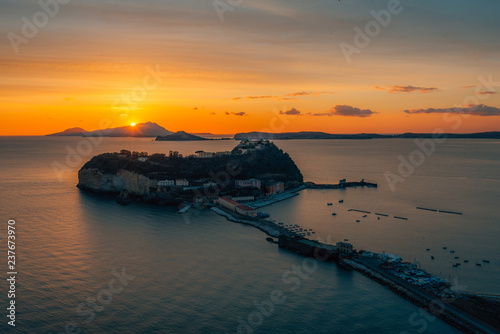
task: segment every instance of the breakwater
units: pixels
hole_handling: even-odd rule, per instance
[[[352,187],[359,187],[357,186],[364,187],[378,187],[377,183],[373,183],[364,181],[365,180],[350,182],[343,180],[337,184],[317,184],[313,182],[306,182],[305,184],[305,188],[310,189],[342,189]]]
[[[382,273],[380,270],[376,270],[356,260],[344,259],[340,261],[342,265],[357,271],[361,273],[367,277],[388,288],[395,293],[423,309],[431,313],[447,323],[466,333],[498,333],[495,329],[478,321],[468,314],[464,313],[441,299],[425,292],[414,287],[405,286],[394,278],[387,274]]]

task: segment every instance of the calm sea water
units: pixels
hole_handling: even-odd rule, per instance
[[[78,155],[68,155],[67,146],[75,151],[82,138],[4,137],[0,139],[0,211],[2,220],[0,248],[5,255],[7,219],[16,219],[17,237],[17,320],[15,329],[8,328],[6,314],[7,301],[5,278],[1,279],[0,307],[3,311],[0,332],[29,333],[61,333],[75,325],[83,333],[236,333],[241,320],[253,319],[252,328],[239,326],[240,333],[269,333],[418,333],[425,329],[424,333],[458,333],[450,326],[419,311],[415,306],[356,272],[346,272],[331,264],[313,264],[266,241],[263,233],[253,228],[229,222],[209,211],[192,211],[186,215],[178,215],[175,209],[136,204],[120,207],[113,199],[81,193],[76,187],[78,170],[92,155],[123,149],[157,152],[176,150],[187,155],[197,150],[225,150],[234,147],[235,141],[188,143],[153,142],[149,139],[107,138],[80,161]],[[499,293],[499,223],[498,200],[500,193],[500,144],[496,141],[451,140],[439,146],[436,152],[393,192],[386,185],[383,173],[388,170],[396,172],[399,155],[407,156],[415,147],[411,140],[374,141],[278,141],[277,145],[292,156],[308,181],[336,182],[340,179],[358,180],[362,178],[379,183],[379,188],[305,191],[295,198],[264,208],[273,219],[314,229],[321,238],[330,237],[333,242],[349,238],[357,248],[396,253],[411,261],[417,261],[431,272],[455,278],[470,291]],[[269,301],[274,290],[281,290],[284,301],[259,319],[257,305]],[[107,294],[108,284],[124,268],[128,276],[134,276],[120,292]],[[385,218],[380,220],[347,211],[351,208],[408,217],[408,222]],[[91,321],[87,305],[77,311],[79,305],[97,298],[104,302]],[[416,210],[416,205],[463,212],[463,217]],[[72,166],[59,179],[51,166],[54,161],[65,164],[67,158]],[[469,266],[451,268],[455,256],[470,260]],[[310,274],[299,276],[289,271],[305,265]],[[477,267],[473,263],[489,258],[490,264]],[[283,280],[283,276],[296,279],[293,284]],[[453,256],[441,246],[457,251]]]

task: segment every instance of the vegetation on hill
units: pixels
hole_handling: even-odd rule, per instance
[[[196,180],[209,179],[217,181],[217,175],[221,172],[228,174],[235,179],[246,179],[255,178],[265,181],[278,181],[302,183],[303,177],[300,171],[288,154],[284,152],[273,144],[269,143],[258,149],[251,149],[244,153],[239,149],[233,150],[232,154],[210,158],[198,158],[194,156],[184,157],[176,151],[170,151],[169,155],[158,153],[150,155],[144,152],[132,152],[123,150],[119,153],[108,153],[97,155],[85,164],[81,169],[97,169],[104,174],[117,174],[119,170],[126,170],[146,176],[151,179],[186,179],[192,181]],[[139,157],[147,157],[147,161],[140,161]]]

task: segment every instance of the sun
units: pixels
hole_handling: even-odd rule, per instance
[[[132,122],[131,125],[133,127],[137,124],[134,122]]]

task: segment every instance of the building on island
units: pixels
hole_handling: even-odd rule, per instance
[[[217,201],[217,203],[223,207],[239,214],[242,215],[250,217],[257,217],[257,212],[252,208],[248,206],[242,204],[232,199],[224,197],[220,197]]]
[[[175,181],[173,180],[160,180],[162,181],[158,181],[158,186],[161,187],[170,187],[175,186]]]
[[[175,181],[175,185],[178,186],[189,186],[189,181],[188,181],[185,179],[178,179]]]
[[[266,186],[266,195],[271,196],[269,195],[273,195],[281,193],[284,191],[284,183],[282,182],[275,182],[277,183],[272,183]]]
[[[353,253],[353,246],[351,243],[343,242],[337,242],[337,244],[336,244],[338,252],[342,254],[349,254]]]
[[[231,151],[213,152],[212,152],[199,151],[195,152],[197,157],[200,158],[209,158],[218,157],[227,156],[231,155]]]
[[[179,179],[175,180],[164,180],[158,181],[158,186],[161,187],[175,187],[173,186],[181,187],[185,187],[189,186],[189,181],[185,179]]]
[[[232,200],[239,202],[246,202],[255,201],[255,196],[241,196],[239,197],[231,197]]]
[[[247,180],[237,180],[236,179],[235,184],[237,187],[246,188],[254,188],[261,189],[261,181],[257,179],[251,179]]]
[[[346,179],[341,179],[343,180],[339,180],[339,187],[341,188],[345,188],[346,186]]]
[[[138,157],[138,161],[143,162],[147,161],[148,159],[148,157]]]
[[[214,155],[214,153],[212,152],[196,151],[198,152],[195,152],[198,158],[212,158]]]

